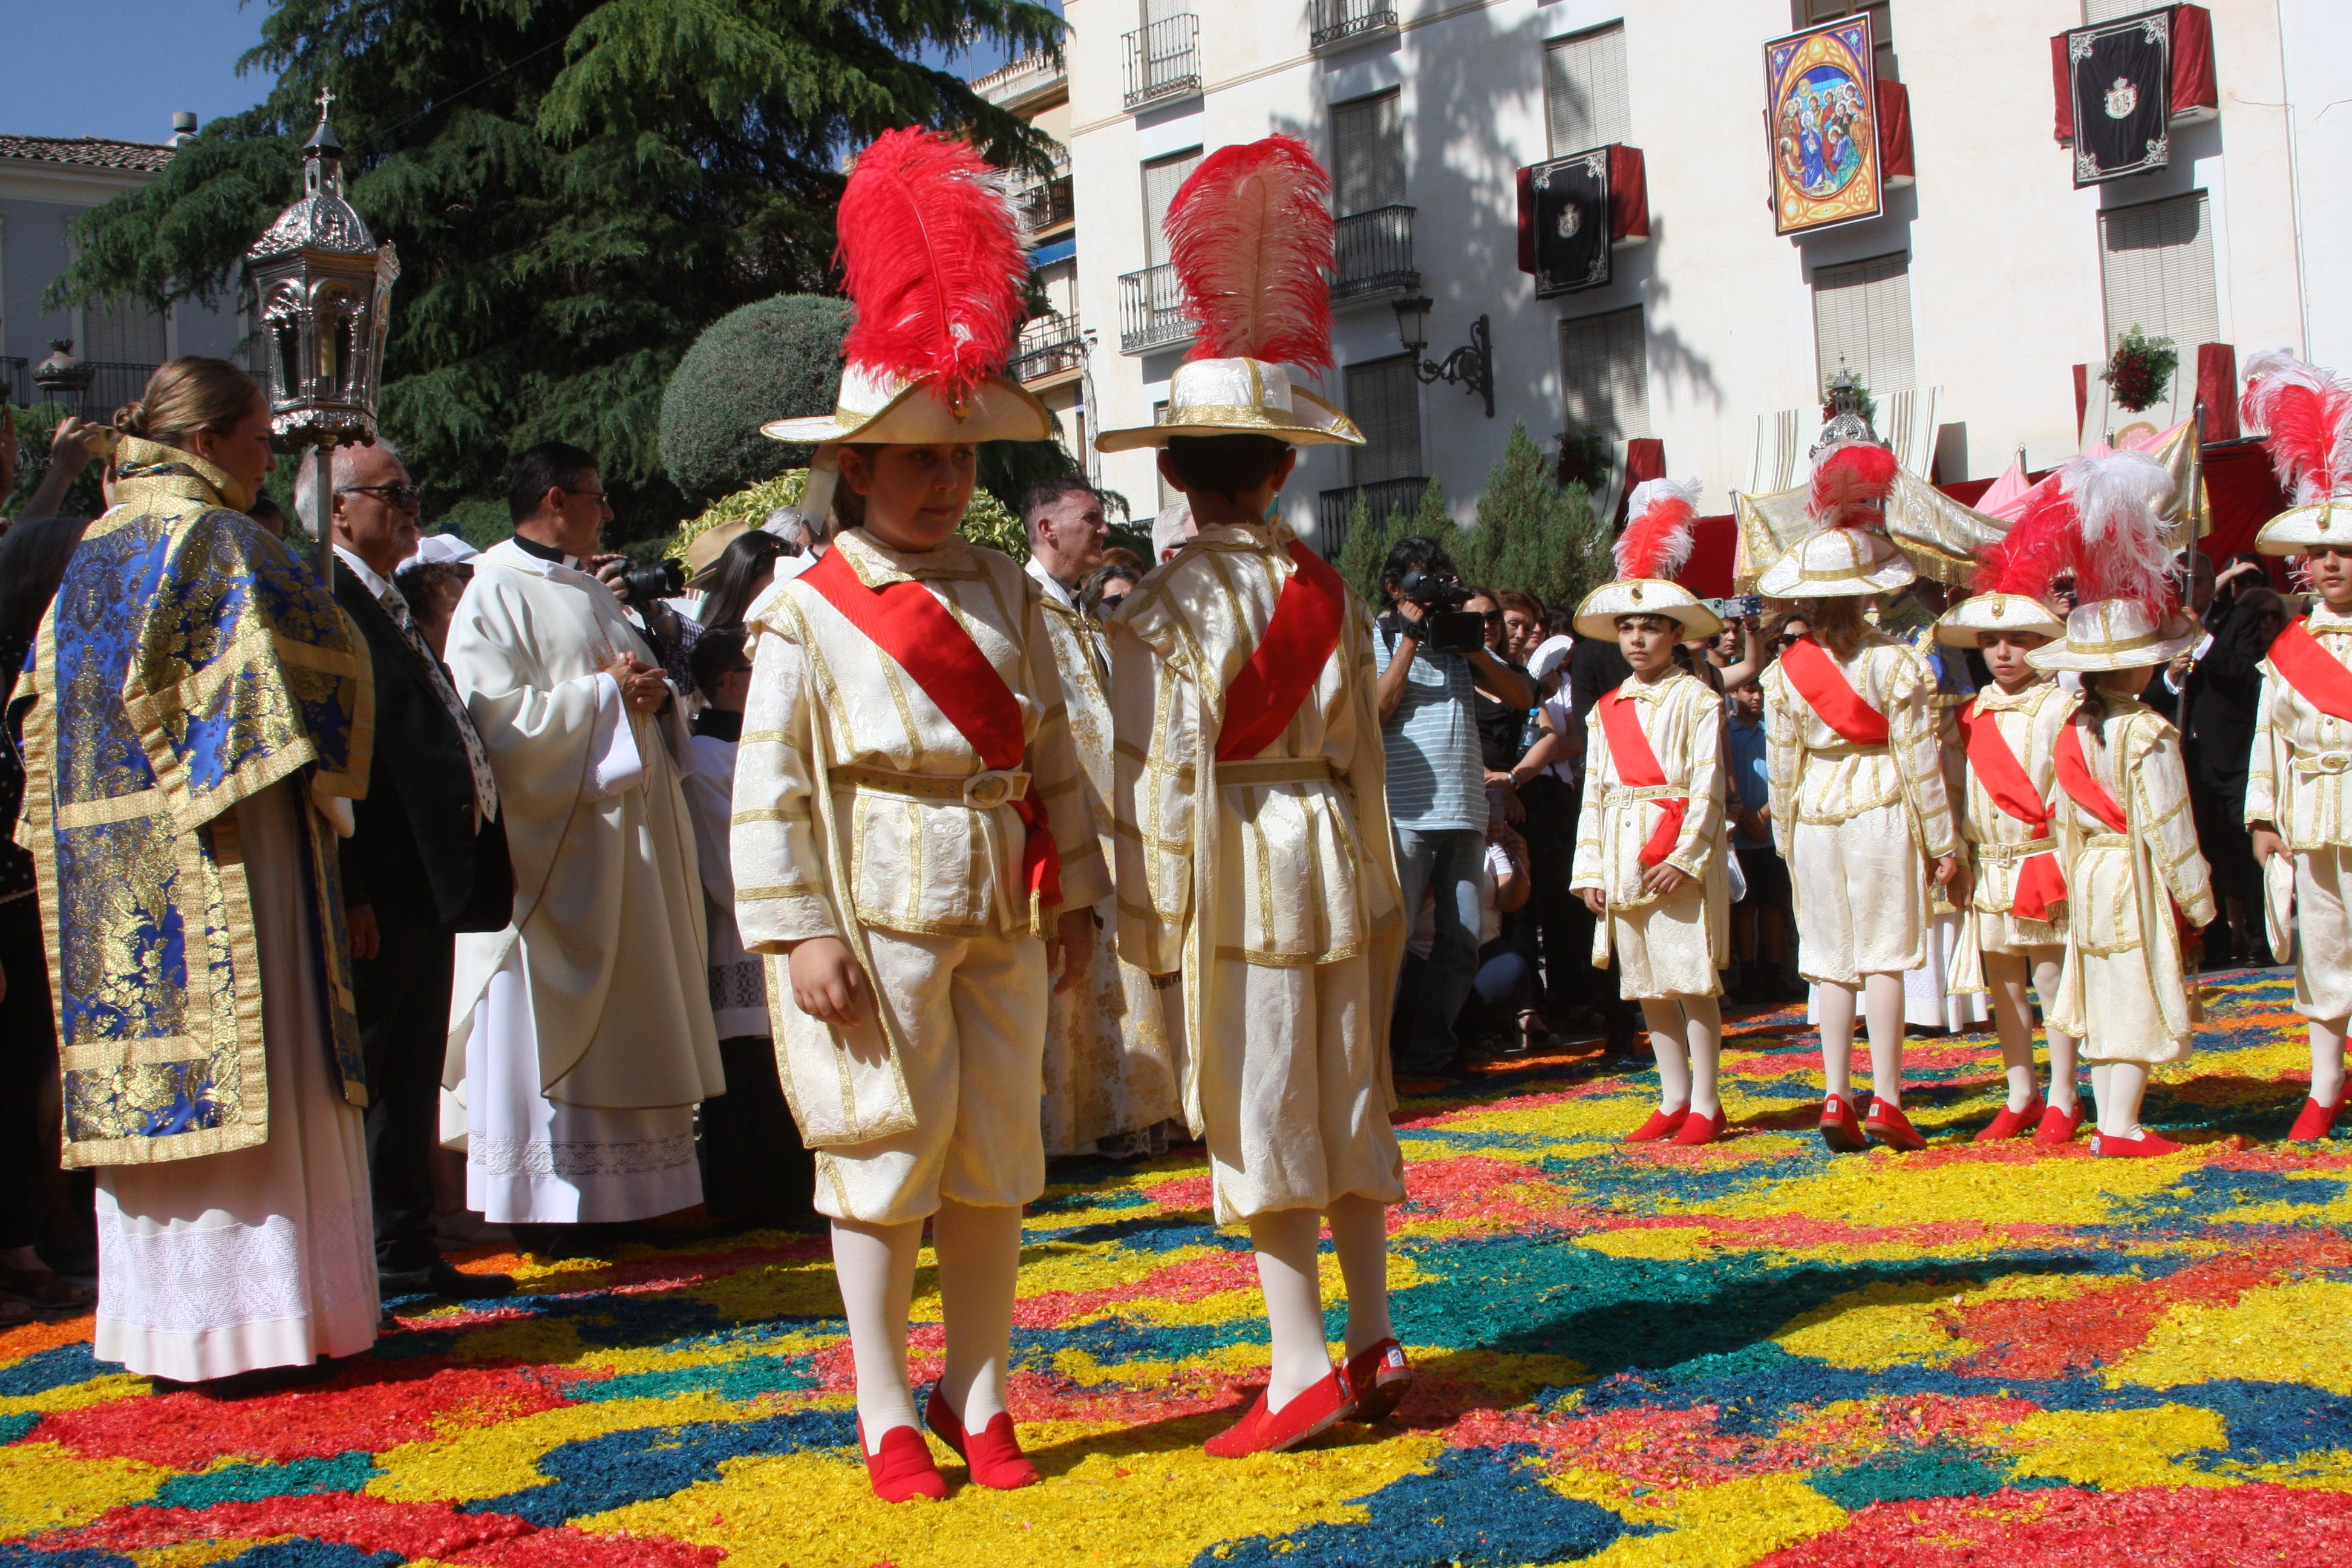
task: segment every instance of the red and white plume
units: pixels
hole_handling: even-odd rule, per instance
[[[1987,549],[1970,585],[1976,593],[2015,595],[2047,602],[2053,579],[2074,569],[2079,549],[2078,520],[2074,503],[2059,485],[2043,487],[2004,536]]]
[[[1693,551],[1696,503],[1701,494],[1700,481],[1694,479],[1679,485],[1667,479],[1645,480],[1633,489],[1628,503],[1629,523],[1613,546],[1618,579],[1675,580]]]
[[[839,205],[837,223],[845,287],[857,311],[843,349],[847,363],[869,373],[928,383],[941,400],[955,403],[1004,367],[1025,311],[1024,291],[1029,269],[1024,226],[1004,177],[966,143],[917,129],[885,132],[857,157]]]
[[[2352,491],[2352,385],[2337,375],[2310,365],[2285,350],[2258,352],[2247,363],[2247,386],[2242,401],[2242,416],[2269,432],[2264,438],[2282,486],[2289,490],[2295,505],[2311,505],[2332,494]]]
[[[1245,357],[1320,372],[1332,367],[1328,272],[1335,263],[1329,176],[1303,142],[1278,134],[1251,143],[1221,148],[1203,161],[1173,195],[1164,224],[1171,263],[1199,331],[1191,359]]]
[[[2153,454],[2140,449],[2078,457],[2063,469],[2060,485],[2076,513],[2079,545],[2073,567],[2078,603],[2116,598],[2137,600],[2159,623],[2179,602],[2172,551],[2167,542],[2158,511],[2175,488],[2171,474]]]
[[[1892,489],[1900,466],[1890,449],[1872,443],[1856,441],[1837,447],[1826,455],[1812,473],[1806,514],[1813,529],[1878,527],[1884,523],[1884,503]]]

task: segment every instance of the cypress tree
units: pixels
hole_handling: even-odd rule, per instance
[[[207,126],[152,185],[119,197],[79,221],[79,260],[51,288],[51,306],[111,295],[218,301],[238,296],[241,254],[300,189],[299,153],[329,87],[355,208],[401,255],[381,403],[383,424],[438,514],[464,497],[490,507],[505,454],[543,438],[567,438],[595,452],[618,512],[618,540],[665,532],[688,510],[661,468],[658,412],[666,379],[702,329],[738,307],[783,293],[834,293],[832,223],[845,154],[887,128],[912,123],[957,129],[998,164],[1045,171],[1042,137],[953,76],[912,57],[992,39],[1016,52],[1057,47],[1062,23],[1045,6],[1022,0],[275,0],[245,65],[277,76],[263,104]]]
[[[1390,533],[1389,520],[1373,521],[1362,488],[1354,490],[1341,549],[1335,563],[1337,571],[1369,605],[1380,605],[1378,575],[1387,551]]]

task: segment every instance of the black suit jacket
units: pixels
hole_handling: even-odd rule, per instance
[[[2182,694],[2180,728],[2192,739],[2195,753],[2193,780],[2207,787],[2242,795],[2245,787],[2261,681],[2260,663],[2269,651],[2263,626],[2249,610],[2233,600],[2210,610],[2205,622],[2214,639],[2212,647],[2198,660]]]
[[[374,744],[367,795],[354,804],[356,833],[341,847],[346,904],[374,904],[380,921],[388,914],[433,921],[458,931],[498,931],[511,918],[512,881],[503,826],[495,820],[476,830],[472,774],[457,726],[434,688],[423,660],[364,584],[347,569],[337,572],[335,595],[365,637],[373,668]]]

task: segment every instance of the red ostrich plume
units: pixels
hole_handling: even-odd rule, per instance
[[[1814,529],[1874,527],[1884,522],[1884,501],[1892,489],[1899,468],[1890,449],[1871,443],[1854,442],[1835,448],[1816,467],[1811,482],[1806,512]]]
[[[2011,594],[2046,601],[2052,582],[2059,575],[2074,570],[2079,546],[2078,517],[2074,500],[2059,485],[2044,488],[2005,535],[1986,551],[1971,585],[1978,594]]]
[[[2296,505],[2308,505],[2352,488],[2352,387],[2340,377],[2306,363],[2284,350],[2258,353],[2249,359],[2247,386],[2242,403],[2242,416],[2269,432],[2264,439],[2282,486],[2289,490]]]
[[[1635,489],[1629,500],[1629,524],[1613,545],[1619,580],[1647,579],[1673,581],[1688,560],[1693,548],[1696,509],[1701,488],[1696,479],[1680,486],[1666,479],[1646,480]]]
[[[1206,158],[1175,194],[1164,222],[1171,263],[1199,331],[1191,359],[1248,357],[1321,372],[1333,366],[1328,272],[1334,264],[1334,231],[1328,175],[1302,142],[1277,134],[1249,144],[1223,147]]]
[[[857,309],[843,348],[847,363],[871,374],[928,383],[941,400],[955,404],[1005,365],[1024,312],[1028,267],[1024,228],[1003,176],[964,143],[917,129],[887,131],[858,156],[840,202],[837,222],[845,289]]]

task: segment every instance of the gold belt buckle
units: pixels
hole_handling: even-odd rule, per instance
[[[1020,798],[1025,794],[1027,776],[1025,773],[1009,770],[990,770],[971,776],[963,781],[962,802],[966,806],[981,809],[992,809]]]

